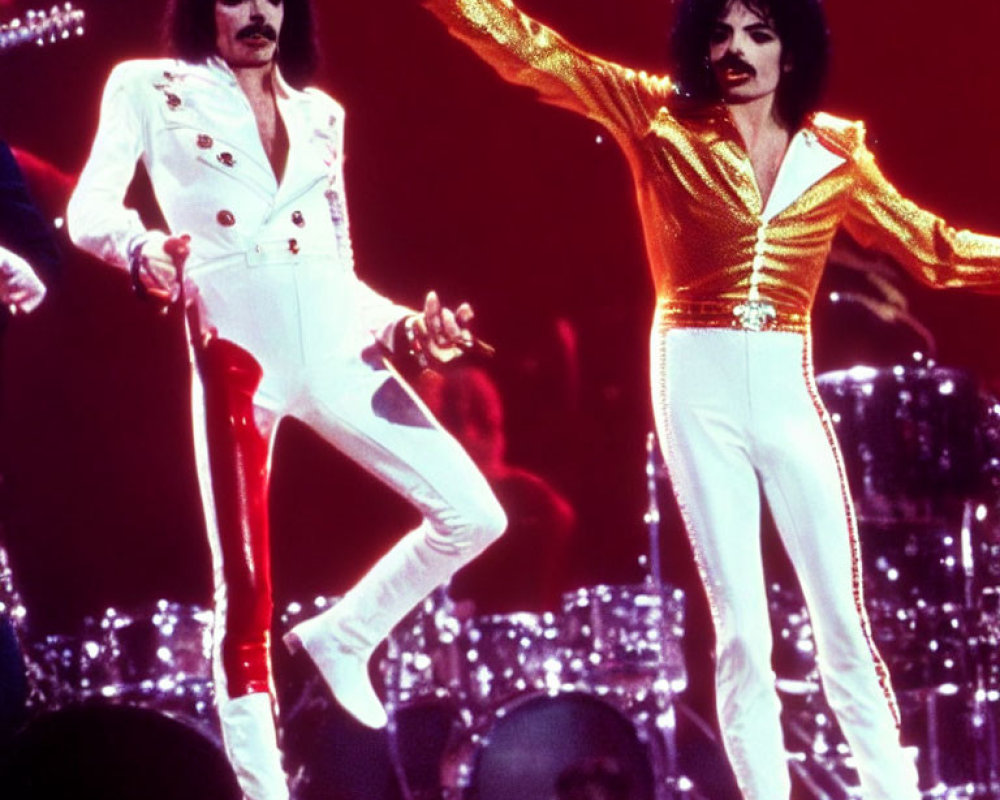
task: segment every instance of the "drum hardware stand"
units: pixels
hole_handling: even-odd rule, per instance
[[[815,757],[811,757],[804,752],[789,753],[788,763],[791,774],[796,777],[809,793],[812,800],[847,800],[860,797],[857,788],[843,783],[839,777],[829,766],[816,763]],[[821,785],[815,774],[817,769],[825,778],[836,783],[838,788],[836,794],[832,793]]]
[[[668,632],[664,600],[664,583],[662,575],[660,540],[660,512],[657,491],[657,478],[661,468],[656,433],[648,432],[646,439],[646,464],[645,468],[648,503],[644,518],[648,533],[648,555],[645,559],[646,576],[645,583],[662,604],[659,661],[653,692],[656,709],[652,723],[638,724],[638,729],[649,729],[651,751],[655,754],[654,762],[660,761],[663,780],[657,780],[656,800],[679,800],[686,797],[691,788],[691,781],[679,774],[676,735],[677,724],[676,703],[669,675],[669,666],[666,662],[665,638]]]
[[[20,644],[21,654],[24,665],[28,691],[26,706],[31,712],[54,707],[55,699],[45,689],[46,679],[44,668],[31,656],[27,643],[27,610],[22,598],[16,587],[8,553],[0,542],[0,615],[8,615]]]
[[[963,580],[963,605],[959,632],[970,654],[974,672],[974,682],[970,707],[966,709],[975,746],[972,779],[976,795],[993,798],[1000,787],[1000,764],[995,714],[989,702],[996,699],[996,689],[991,684],[984,661],[985,653],[983,630],[984,605],[975,598],[976,569],[972,537],[973,521],[978,518],[972,499],[964,501],[960,535],[960,549]],[[940,776],[940,755],[935,741],[929,754],[935,788],[944,784]],[[936,722],[936,694],[932,693],[928,700],[928,722]]]
[[[857,800],[862,797],[856,773],[847,763],[841,748],[837,741],[839,734],[825,711],[819,711],[813,706],[815,694],[808,698],[804,713],[808,714],[808,721],[794,717],[786,712],[781,725],[798,747],[788,752],[787,762],[791,773],[800,781],[813,800]]]
[[[661,519],[657,493],[657,478],[658,466],[657,461],[658,447],[655,433],[649,432],[646,439],[646,475],[648,499],[648,504],[644,519],[648,532],[648,543],[649,551],[648,560],[645,565],[647,569],[646,583],[653,588],[658,597],[662,594],[663,586],[660,546],[660,523]]]

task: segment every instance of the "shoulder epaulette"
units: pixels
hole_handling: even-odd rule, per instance
[[[807,128],[813,132],[822,144],[833,152],[845,158],[850,158],[865,141],[865,128],[862,122],[843,119],[824,112],[816,112],[807,123]]]

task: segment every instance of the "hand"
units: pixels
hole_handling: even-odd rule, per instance
[[[46,288],[27,261],[4,248],[0,247],[0,301],[7,306],[11,314],[30,313],[40,304],[46,293]]]
[[[432,290],[426,297],[423,312],[414,318],[413,327],[420,347],[431,359],[444,363],[457,357],[473,346],[474,337],[467,327],[474,317],[474,313],[469,303],[462,303],[454,312],[442,305],[436,293]]]
[[[180,275],[190,251],[190,235],[171,237],[155,231],[134,256],[133,279],[139,282],[148,295],[167,304],[175,303],[180,293]]]

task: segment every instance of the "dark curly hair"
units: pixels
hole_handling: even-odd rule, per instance
[[[817,109],[825,87],[829,62],[829,33],[821,0],[681,0],[671,36],[672,73],[683,96],[696,101],[713,102],[720,100],[719,88],[708,60],[710,38],[714,25],[732,2],[740,2],[753,12],[772,24],[782,44],[783,58],[792,68],[782,76],[778,87],[777,106],[783,120],[794,128],[801,125],[806,115]]]
[[[216,54],[215,0],[169,0],[166,11],[164,31],[165,45],[170,54],[185,61],[196,63],[204,61]],[[284,19],[279,36],[277,62],[283,76],[293,87],[302,88],[314,74],[319,63],[319,47],[316,39],[315,12],[312,0],[284,0]]]

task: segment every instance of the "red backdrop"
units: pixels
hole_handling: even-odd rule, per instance
[[[594,124],[533,102],[530,93],[502,83],[411,0],[323,1],[321,11],[325,64],[317,82],[348,107],[348,184],[359,272],[375,286],[412,303],[435,286],[451,301],[468,297],[479,310],[479,329],[500,351],[490,367],[507,403],[510,460],[543,474],[572,500],[581,519],[566,578],[568,585],[637,580],[636,558],[644,551],[643,435],[648,428],[646,341],[652,300],[625,161]],[[11,512],[7,538],[35,625],[41,630],[72,630],[84,614],[166,598],[207,603],[209,578],[188,442],[184,350],[177,316],[161,317],[132,299],[122,276],[84,257],[73,254],[47,308],[11,328],[6,344],[4,433]],[[828,3],[835,48],[829,110],[864,120],[885,170],[904,192],[960,224],[1000,233],[997,79],[1000,69],[993,56],[1000,12],[995,0],[968,0],[950,7],[911,0],[838,0]],[[340,589],[392,540],[411,512],[301,428],[289,425],[278,441],[273,503],[278,603]],[[81,168],[92,136],[103,79],[117,60],[157,53],[160,0],[91,0],[86,37],[43,49],[26,48],[0,55],[0,131],[6,139],[72,173]],[[522,6],[594,51],[653,71],[661,70],[672,5],[664,0],[524,0]],[[909,287],[914,307],[939,338],[939,361],[976,370],[985,379],[1000,371],[995,345],[996,301],[957,293],[946,296]],[[899,361],[908,353],[868,348],[832,309],[826,312],[817,347],[821,370],[860,360]],[[664,556],[671,579],[691,586],[689,555],[671,517]],[[579,381],[558,357],[555,321],[566,320],[577,334]]]

